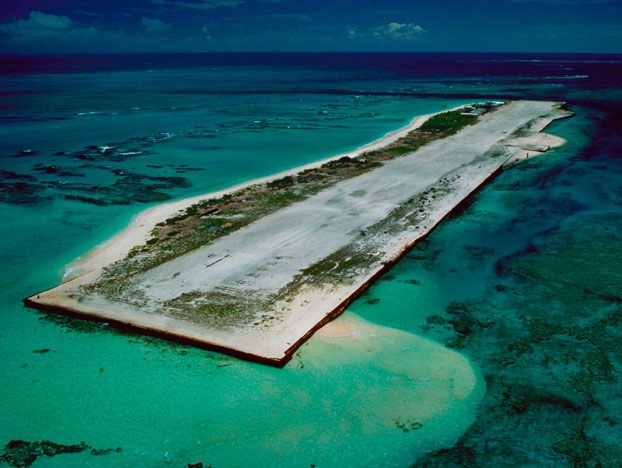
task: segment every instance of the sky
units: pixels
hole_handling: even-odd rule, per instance
[[[0,0],[0,54],[39,53],[94,53],[256,51],[373,51],[435,52],[449,51],[510,52],[577,52],[622,53],[622,0],[285,0]]]

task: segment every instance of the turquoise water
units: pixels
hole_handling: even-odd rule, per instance
[[[527,248],[535,234],[555,228],[560,221],[567,222],[569,213],[589,202],[593,209],[603,209],[601,197],[590,190],[587,183],[580,192],[565,180],[543,194],[538,181],[548,173],[569,166],[571,161],[587,147],[590,141],[589,134],[594,127],[589,110],[575,106],[576,117],[555,122],[545,130],[567,139],[567,144],[541,157],[509,169],[476,195],[475,200],[465,211],[446,221],[427,239],[421,242],[359,301],[349,309],[376,323],[418,334],[424,333],[427,317],[444,313],[447,304],[455,301],[466,302],[487,297],[500,280],[494,264],[499,260]],[[382,298],[390,299],[384,305]],[[542,204],[537,212],[538,203]]]
[[[328,69],[267,69],[260,67],[131,71],[11,76],[2,82],[0,147],[3,157],[0,241],[2,295],[0,321],[0,446],[16,439],[74,444],[84,441],[95,449],[122,449],[96,456],[89,452],[38,458],[33,466],[181,466],[198,461],[217,466],[409,466],[422,456],[426,466],[574,465],[599,459],[605,466],[617,466],[612,441],[619,435],[617,371],[620,365],[617,315],[618,297],[615,286],[620,264],[597,256],[601,250],[614,260],[621,243],[606,227],[617,229],[622,202],[618,108],[597,101],[575,106],[577,117],[553,125],[550,130],[570,140],[565,147],[507,171],[479,194],[463,214],[444,223],[335,322],[353,332],[344,336],[315,335],[284,369],[275,369],[156,339],[124,334],[105,326],[45,315],[22,307],[21,298],[59,282],[66,264],[124,227],[134,214],[160,201],[204,193],[355,148],[407,123],[412,117],[488,96],[519,95],[530,90],[537,96],[600,97],[611,84],[592,90],[504,77],[502,83],[412,76],[394,71],[340,70],[332,64]],[[567,270],[603,279],[583,290],[589,278],[559,277]],[[549,332],[567,322],[583,335]],[[592,320],[605,315],[610,324],[605,335]],[[589,341],[586,336],[611,335],[612,342]],[[572,307],[561,300],[573,290]],[[416,88],[428,96],[401,93]],[[394,91],[376,94],[361,90]]]
[[[32,264],[22,258],[25,244],[33,258],[54,260],[56,273],[69,261],[123,228],[135,214],[156,202],[209,192],[354,149],[409,122],[411,117],[467,102],[463,99],[446,100],[364,96],[305,97],[295,96],[254,96],[244,94],[217,98],[192,99],[178,110],[167,108],[131,110],[126,107],[111,109],[106,95],[96,104],[87,105],[77,99],[55,109],[55,101],[37,104],[36,109],[45,109],[40,121],[26,122],[19,118],[0,127],[0,151],[8,156],[31,149],[39,155],[6,158],[5,167],[18,176],[32,176],[34,165],[54,169],[53,173],[36,173],[37,181],[16,177],[4,179],[6,184],[26,182],[32,189],[32,194],[9,198],[3,209],[4,222],[0,229],[0,235],[6,242],[5,259],[18,269],[0,275],[0,285],[14,280],[16,273],[25,280],[32,272]],[[114,83],[123,89],[141,77],[112,75],[92,78]],[[107,155],[87,148],[107,146],[118,148]],[[86,203],[64,197],[84,197],[92,203]],[[159,96],[156,89],[151,97],[152,106]],[[149,140],[162,135],[168,136],[154,143]],[[127,152],[140,152],[134,156],[122,157]],[[53,285],[57,280],[53,276],[46,284]],[[80,115],[87,112],[100,112],[104,114]],[[140,179],[145,176],[164,180]],[[167,104],[166,95],[159,106]],[[152,188],[159,183],[163,188]]]
[[[58,283],[65,265],[126,225],[131,217],[155,202],[140,203],[154,193],[136,186],[145,183],[135,178],[118,190],[100,190],[130,173],[158,177],[184,177],[185,183],[160,189],[167,197],[178,198],[214,190],[351,150],[407,123],[414,116],[456,106],[467,100],[374,96],[237,96],[173,99],[180,109],[170,109],[166,100],[151,96],[148,103],[137,98],[132,110],[110,101],[67,103],[54,94],[41,100],[48,105],[38,121],[15,121],[2,127],[2,150],[9,155],[31,149],[38,154],[12,157],[11,172],[32,175],[34,164],[57,168],[26,183],[62,182],[45,186],[28,199],[3,204],[3,270],[0,277],[4,290],[0,348],[6,364],[0,368],[1,440],[47,440],[67,444],[83,441],[96,448],[119,448],[123,451],[97,457],[88,453],[37,459],[36,466],[134,465],[159,466],[168,463],[179,466],[200,460],[219,466],[359,465],[368,463],[391,466],[455,441],[473,420],[475,407],[483,389],[472,366],[458,354],[413,335],[364,324],[363,341],[343,338],[311,340],[285,369],[275,369],[153,339],[125,335],[99,326],[55,320],[21,306],[20,298]],[[121,88],[136,78],[131,73],[97,77]],[[64,86],[84,87],[90,77],[56,78]],[[129,205],[116,203],[126,192],[142,192]],[[123,147],[112,156],[91,147]],[[415,423],[424,427],[406,432],[398,425]],[[166,138],[154,143],[137,140],[165,134]],[[118,153],[137,151],[141,154],[118,158]],[[436,354],[441,365],[439,369],[428,360]],[[65,199],[74,194],[90,200]],[[51,115],[63,118],[50,124]]]
[[[620,466],[622,455],[618,442],[622,436],[619,419],[621,380],[619,376],[622,309],[620,295],[622,280],[622,189],[618,137],[612,137],[603,114],[576,105],[577,117],[553,124],[549,130],[569,140],[566,146],[505,172],[478,194],[475,200],[461,215],[442,224],[425,242],[421,243],[349,310],[377,323],[425,336],[460,352],[478,365],[486,382],[486,392],[475,422],[452,449],[436,451],[418,460],[417,466]]]

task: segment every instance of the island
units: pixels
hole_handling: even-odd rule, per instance
[[[564,103],[541,101],[479,102],[428,116],[416,117],[409,125],[359,150],[225,190],[155,207],[139,215],[128,228],[71,266],[71,276],[62,284],[24,299],[25,305],[49,312],[62,313],[106,322],[135,331],[194,344],[250,360],[282,367],[301,344],[323,325],[334,318],[441,221],[506,166],[543,153],[564,143],[564,139],[542,132],[552,121],[572,115]]]

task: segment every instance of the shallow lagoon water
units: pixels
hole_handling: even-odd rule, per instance
[[[66,443],[79,441],[66,435],[72,434],[98,448],[122,447],[122,453],[106,455],[106,460],[86,454],[40,460],[43,466],[126,465],[160,466],[169,461],[175,466],[202,459],[217,466],[360,465],[371,462],[380,467],[406,463],[414,456],[452,442],[472,423],[474,405],[482,395],[472,368],[462,356],[425,339],[368,324],[350,317],[361,330],[358,337],[312,339],[285,369],[274,369],[200,351],[146,339],[103,332],[67,332],[48,354],[33,354],[32,350],[51,343],[48,334],[26,341],[6,370],[12,377],[11,386],[22,391],[3,395],[5,422],[12,428],[10,437],[31,440],[50,439]],[[42,330],[54,331],[57,325],[37,324]]]
[[[414,456],[454,442],[473,420],[475,406],[483,391],[474,368],[462,356],[430,341],[350,317],[361,330],[358,337],[311,339],[285,369],[274,369],[159,340],[123,334],[84,322],[59,320],[21,307],[20,298],[59,282],[65,265],[126,225],[131,216],[152,203],[116,204],[117,192],[96,191],[132,173],[161,177],[185,177],[188,185],[158,190],[173,198],[215,190],[353,149],[405,124],[414,116],[462,104],[464,99],[423,99],[364,96],[279,97],[243,95],[207,101],[190,109],[133,109],[116,112],[107,101],[104,110],[72,104],[55,109],[53,98],[43,121],[17,121],[3,126],[3,149],[11,172],[31,175],[35,163],[81,175],[72,177],[53,171],[37,176],[39,181],[60,181],[26,202],[13,199],[3,205],[3,308],[0,349],[7,363],[1,370],[1,440],[50,440],[67,445],[84,441],[97,449],[123,449],[95,457],[88,452],[37,459],[35,466],[180,465],[201,460],[216,467],[260,464],[265,466],[358,465],[369,463],[390,466],[409,462]],[[119,149],[101,151],[103,146],[124,147],[125,153],[137,146],[141,154],[118,158]],[[95,192],[98,202],[65,199],[68,193],[91,198]],[[164,134],[166,138],[145,143],[143,139]],[[71,186],[76,178],[83,187]],[[127,76],[110,78],[124,82]]]
[[[578,117],[555,125],[553,131],[570,139],[570,145],[510,170],[482,191],[466,212],[442,225],[335,322],[353,323],[355,336],[314,336],[284,369],[274,369],[155,339],[123,334],[88,322],[65,320],[23,309],[20,298],[57,283],[66,264],[123,227],[135,213],[155,202],[116,205],[119,192],[96,192],[108,205],[65,199],[66,194],[88,195],[94,187],[111,185],[124,176],[114,170],[157,177],[184,177],[188,185],[152,189],[147,186],[164,182],[142,179],[140,198],[162,192],[174,198],[206,192],[354,148],[406,123],[414,114],[430,112],[471,100],[463,93],[507,93],[495,83],[454,82],[443,91],[459,95],[454,99],[324,93],[220,94],[196,92],[206,85],[195,76],[190,92],[171,94],[161,91],[171,77],[153,70],[144,89],[128,89],[132,73],[106,75],[107,91],[98,99],[88,75],[51,75],[48,96],[4,99],[14,119],[1,129],[4,169],[27,174],[37,162],[83,172],[84,187],[47,186],[31,204],[4,203],[1,232],[3,268],[0,279],[3,288],[0,348],[5,364],[0,369],[0,445],[14,439],[74,444],[83,440],[96,449],[122,449],[96,457],[89,452],[38,459],[34,466],[180,466],[201,460],[214,466],[260,465],[265,466],[407,466],[429,451],[426,463],[469,465],[464,453],[486,453],[492,447],[517,447],[502,460],[531,461],[510,436],[516,417],[493,412],[504,407],[487,353],[478,353],[486,339],[463,338],[464,324],[454,319],[450,302],[459,302],[490,318],[504,293],[521,282],[515,275],[503,275],[505,258],[558,238],[539,234],[571,225],[576,212],[619,212],[619,180],[614,152],[590,147],[588,135],[605,116],[580,107]],[[59,151],[79,152],[91,145],[127,144],[132,138],[148,138],[141,154],[119,159],[95,152],[96,162],[52,153]],[[373,75],[375,79],[356,83],[356,88],[401,90],[426,83]],[[249,85],[257,70],[230,72],[232,88]],[[44,86],[39,76],[18,77],[7,86],[29,89]],[[530,416],[536,430],[527,441],[549,438],[537,415]],[[354,74],[334,78],[333,87],[353,88]],[[527,85],[539,96],[548,96],[555,87]],[[73,181],[73,176],[37,175],[38,180]],[[568,462],[563,454],[552,452],[550,464]],[[39,154],[13,157],[21,149],[32,148]],[[497,451],[491,459],[479,458],[480,464],[499,462]],[[567,93],[585,97],[587,90],[571,88]],[[457,444],[457,453],[434,451]],[[267,150],[259,156],[254,148],[263,141]],[[269,73],[261,83],[269,83],[281,70]],[[153,137],[168,132],[176,135],[153,142]],[[491,444],[490,431],[506,443]],[[477,329],[482,319],[478,314],[469,326]],[[531,297],[525,287],[519,290],[526,303]],[[431,82],[426,89],[433,94],[441,88]],[[316,83],[321,88],[327,73],[324,69]],[[494,413],[496,425],[482,424]],[[284,79],[278,86],[292,88],[292,83]],[[63,119],[50,127],[53,115]],[[603,157],[584,159],[586,153]]]
[[[371,321],[425,336],[460,352],[480,367],[487,389],[474,424],[452,449],[433,452],[418,461],[417,466],[504,466],[509,463],[524,466],[618,466],[622,458],[617,441],[622,435],[619,417],[621,380],[618,371],[622,358],[620,354],[622,257],[621,219],[622,191],[618,138],[610,133],[611,126],[601,113],[577,106],[575,118],[553,124],[549,130],[570,140],[566,146],[507,171],[480,192],[466,210],[440,226],[425,242],[421,243],[350,309]],[[619,110],[607,119],[619,118]]]
[[[551,124],[546,130],[569,140],[565,145],[542,156],[520,164],[505,171],[473,197],[466,209],[454,214],[437,228],[430,237],[421,242],[395,267],[367,292],[351,309],[376,323],[420,334],[428,316],[442,313],[451,301],[469,301],[485,297],[500,280],[495,265],[498,260],[528,248],[535,234],[554,228],[563,219],[589,202],[597,208],[602,200],[592,192],[596,186],[583,181],[583,191],[576,190],[579,181],[569,179],[575,170],[569,163],[590,144],[589,133],[594,126],[587,109],[574,107],[576,114],[573,118]],[[544,177],[552,177],[553,188],[542,191],[541,184]],[[564,167],[566,174],[556,173]],[[615,174],[611,174],[613,187]]]

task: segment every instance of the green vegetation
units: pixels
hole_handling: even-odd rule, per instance
[[[371,251],[368,247],[362,247],[355,242],[338,250],[321,260],[301,271],[298,275],[294,276],[290,282],[280,290],[276,297],[280,299],[290,300],[298,294],[305,285],[310,285],[317,288],[331,288],[337,285],[347,283],[358,273],[363,269],[368,268],[378,262],[381,258],[379,254]]]
[[[388,159],[415,151],[422,146],[432,141],[450,136],[467,126],[477,122],[477,118],[473,116],[463,115],[463,110],[457,110],[436,114],[429,119],[418,129],[410,133],[387,147],[368,153]]]
[[[379,259],[378,255],[368,252],[357,250],[353,247],[347,246],[335,252],[326,258],[303,270],[300,275],[301,279],[313,282],[319,282],[332,284],[344,282],[361,268],[368,266]]]
[[[262,307],[261,301],[255,299],[251,300],[228,294],[213,292],[191,291],[182,294],[164,304],[168,316],[184,319],[191,319],[195,322],[223,328],[254,320],[255,310]]]
[[[160,223],[153,230],[150,238],[144,245],[133,248],[126,258],[106,268],[103,274],[96,284],[85,288],[115,298],[132,290],[130,278],[223,237],[267,215],[292,204],[303,200],[345,179],[355,177],[381,166],[384,162],[411,152],[432,141],[452,135],[462,128],[476,122],[477,118],[462,115],[462,110],[440,113],[431,118],[426,124],[386,147],[365,153],[356,158],[344,157],[328,162],[317,168],[311,169],[264,184],[254,185],[216,199],[205,200],[188,208],[183,212]],[[357,265],[368,264],[372,259],[367,254],[341,252],[336,254],[334,259],[327,259],[325,264],[313,266],[305,274],[318,278],[323,276],[335,278],[355,269]],[[414,222],[416,217],[413,213],[396,212],[392,218],[379,228],[385,229],[399,217],[410,216],[405,222]],[[217,315],[223,315],[223,310],[219,309],[212,312]]]
[[[371,269],[380,262],[382,257],[379,253],[381,249],[374,249],[374,241],[384,236],[399,232],[403,232],[406,227],[413,227],[421,222],[420,216],[432,200],[441,195],[448,193],[449,179],[442,179],[437,187],[433,187],[411,198],[396,208],[384,219],[366,229],[361,233],[365,240],[361,242],[353,242],[303,270],[278,294],[283,297],[292,297],[306,284],[318,287],[330,288],[335,285],[345,284],[365,270]]]
[[[469,115],[464,115],[463,111],[455,111],[453,112],[447,112],[435,115],[426,121],[420,128],[420,132],[435,133],[441,133],[447,136],[454,134],[466,126],[474,123],[478,120],[474,117]]]

